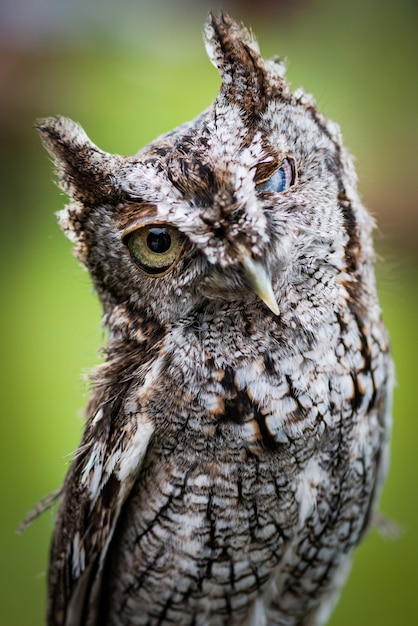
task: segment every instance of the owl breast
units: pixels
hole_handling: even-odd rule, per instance
[[[353,412],[353,381],[349,372],[336,372],[331,365],[319,367],[321,347],[316,362],[302,357],[300,350],[284,350],[276,329],[265,330],[270,348],[266,351],[232,325],[227,333],[225,317],[221,341],[212,327],[208,334],[185,327],[182,341],[187,341],[187,357],[178,362],[178,330],[166,339],[158,358],[164,360],[164,373],[156,379],[152,395],[138,395],[138,404],[160,424],[136,485],[122,513],[108,561],[103,606],[108,624],[199,624],[204,626],[271,623],[260,619],[282,619],[293,625],[315,605],[317,596],[331,586],[337,572],[346,566],[347,556],[361,534],[373,487],[376,458],[381,436],[377,415],[366,418],[358,405]],[[316,341],[303,349],[312,356]],[[336,410],[336,398],[345,410]],[[228,337],[236,348],[233,357]],[[251,320],[245,319],[251,335]],[[367,385],[374,387],[370,376]]]

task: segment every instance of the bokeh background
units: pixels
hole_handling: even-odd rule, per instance
[[[205,55],[201,39],[202,24],[209,9],[219,10],[219,2],[175,0],[3,0],[0,6],[0,134],[1,376],[0,623],[9,626],[44,624],[47,555],[54,515],[48,511],[19,537],[14,532],[25,514],[41,497],[59,487],[80,435],[88,388],[79,375],[98,362],[98,348],[103,340],[100,324],[100,310],[87,275],[72,257],[70,245],[59,231],[54,214],[66,201],[54,186],[51,165],[32,126],[37,117],[60,113],[80,121],[92,139],[107,151],[131,154],[156,136],[201,112],[215,97],[220,80]],[[382,498],[382,511],[402,529],[400,539],[387,539],[374,530],[356,553],[352,574],[331,621],[331,626],[409,625],[418,623],[418,559],[417,450],[418,432],[416,408],[418,340],[417,165],[417,49],[417,0],[257,0],[244,2],[224,0],[223,8],[253,28],[267,57],[277,53],[288,58],[288,76],[294,88],[300,85],[314,93],[322,111],[340,123],[347,145],[356,156],[361,193],[377,219],[378,279],[384,316],[391,333],[398,380],[395,396],[392,468]]]

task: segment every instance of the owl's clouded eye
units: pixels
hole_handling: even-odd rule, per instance
[[[256,181],[256,187],[259,192],[274,192],[279,193],[285,191],[294,185],[296,181],[296,167],[294,159],[288,156],[282,163],[280,167],[270,176],[261,180]]]
[[[149,224],[130,233],[125,237],[124,242],[130,251],[131,257],[136,264],[147,274],[154,277],[158,277],[165,274],[170,270],[181,253],[185,239],[184,237],[178,230],[171,226],[163,224]]]

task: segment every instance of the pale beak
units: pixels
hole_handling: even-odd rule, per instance
[[[245,278],[251,288],[269,308],[275,315],[280,315],[279,309],[272,287],[271,280],[261,262],[254,260],[245,248],[239,245],[240,258],[244,271]]]

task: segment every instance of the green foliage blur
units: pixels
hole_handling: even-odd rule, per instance
[[[156,1],[114,3],[98,0],[85,4],[64,0],[34,22],[40,28],[35,33],[25,24],[10,16],[13,0],[7,0],[0,12],[0,120],[1,346],[2,420],[0,552],[0,623],[9,626],[44,624],[47,557],[55,512],[47,512],[19,537],[14,531],[34,503],[60,485],[80,436],[89,388],[80,376],[99,361],[103,337],[100,325],[100,309],[87,276],[72,256],[70,245],[59,231],[54,214],[67,200],[53,185],[52,167],[32,126],[36,118],[61,113],[81,122],[91,139],[107,151],[131,154],[156,136],[195,116],[214,100],[220,80],[206,57],[200,35],[207,10],[218,10],[217,2]],[[340,123],[347,144],[356,157],[361,190],[366,204],[377,217],[378,279],[384,316],[391,333],[398,380],[394,404],[394,424],[391,472],[382,497],[381,510],[402,529],[400,539],[387,539],[374,529],[356,553],[352,574],[331,620],[331,626],[409,625],[418,623],[417,455],[415,449],[418,433],[414,392],[417,382],[418,326],[417,197],[417,3],[412,0],[341,0],[313,0],[242,2],[223,2],[224,9],[253,27],[266,57],[277,53],[288,58],[288,76],[294,88],[301,85],[314,94],[323,112]],[[40,11],[46,2],[35,1],[31,7]],[[15,6],[30,7],[21,0]]]

